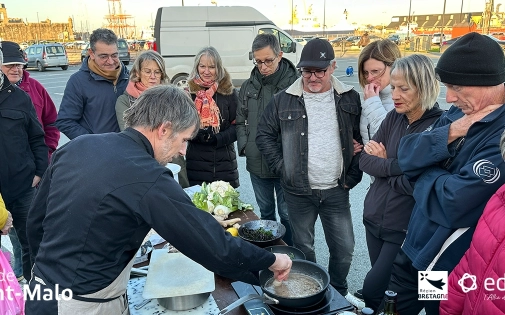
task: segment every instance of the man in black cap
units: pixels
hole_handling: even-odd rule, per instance
[[[504,52],[492,38],[475,33],[469,33],[458,40],[441,55],[435,70],[438,78],[446,86],[446,101],[454,104],[434,125],[424,132],[405,136],[401,141],[398,153],[399,166],[410,179],[415,182],[414,197],[416,202],[409,224],[406,239],[394,263],[389,288],[398,294],[398,313],[403,314],[418,314],[424,307],[427,314],[439,314],[439,300],[447,298],[435,293],[447,293],[447,276],[430,275],[429,271],[441,271],[450,273],[468,248],[478,220],[488,200],[505,182],[505,164],[501,155],[499,143],[505,124],[505,81]]]
[[[354,248],[354,239],[349,200],[349,190],[360,182],[363,173],[358,168],[359,154],[354,155],[353,138],[362,143],[359,127],[361,106],[359,94],[352,87],[341,82],[332,75],[336,67],[336,63],[333,48],[327,40],[313,39],[304,46],[298,66],[302,76],[286,89],[275,95],[268,104],[260,120],[257,131],[256,144],[265,158],[270,169],[281,178],[281,184],[283,188],[292,230],[294,246],[302,250],[309,261],[316,262],[314,247],[314,226],[318,215],[321,220],[330,254],[329,271],[332,285],[353,304],[361,308],[365,304],[348,293],[347,279]]]

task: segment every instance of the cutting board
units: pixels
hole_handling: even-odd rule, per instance
[[[190,295],[215,291],[214,274],[199,264],[190,259],[181,253],[168,253],[167,249],[156,249],[151,254],[151,258],[145,286],[142,297],[145,299],[161,298]]]

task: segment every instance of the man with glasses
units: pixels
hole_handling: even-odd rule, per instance
[[[292,245],[292,239],[287,207],[279,177],[270,170],[265,159],[256,146],[256,131],[260,117],[274,94],[290,86],[298,77],[298,72],[296,68],[288,59],[284,58],[277,37],[272,34],[259,34],[252,43],[253,61],[255,65],[248,80],[242,85],[239,95],[240,105],[237,110],[236,125],[239,156],[246,156],[246,168],[250,174],[251,181],[257,203],[260,209],[261,219],[276,221],[276,202],[281,223],[287,228],[283,239],[288,245]]]
[[[321,220],[330,254],[329,271],[331,284],[353,305],[362,308],[364,304],[348,292],[347,277],[350,268],[354,247],[354,238],[349,199],[349,190],[361,181],[362,173],[359,169],[358,164],[360,153],[354,154],[353,138],[362,143],[359,127],[359,122],[361,110],[359,94],[352,87],[341,82],[332,75],[336,67],[336,63],[332,46],[327,40],[313,39],[306,44],[302,52],[299,64],[302,76],[290,86],[271,99],[260,120],[257,132],[256,143],[271,170],[280,177],[292,229],[294,246],[302,250],[309,261],[316,262],[314,247],[314,227],[318,215]]]
[[[56,150],[60,136],[60,133],[54,124],[57,117],[57,110],[51,98],[45,88],[36,80],[30,77],[29,72],[23,69],[26,63],[23,52],[17,43],[9,41],[2,41],[1,44],[4,58],[1,70],[5,75],[11,84],[19,87],[29,95],[34,106],[38,119],[41,124],[45,134],[44,139],[49,151],[49,159],[52,152]],[[20,284],[26,282],[23,273],[23,262],[22,258],[23,254],[21,245],[15,228],[10,230],[9,235],[13,248],[14,259],[13,270]],[[28,258],[25,258],[28,263]]]
[[[95,134],[120,131],[116,117],[115,106],[117,98],[124,93],[128,83],[129,75],[128,69],[119,61],[118,40],[116,36],[111,30],[101,28],[94,30],[90,37],[89,56],[83,62],[80,69],[69,78],[60,107],[56,124],[59,130],[65,134],[70,140],[84,134]]]

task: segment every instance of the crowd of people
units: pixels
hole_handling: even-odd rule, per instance
[[[223,179],[236,188],[240,186],[236,155],[244,157],[261,218],[280,221],[286,228],[285,243],[301,250],[309,261],[317,262],[314,244],[315,222],[320,218],[330,255],[328,269],[331,285],[357,309],[366,305],[379,312],[383,307],[384,291],[396,291],[399,314],[461,314],[505,313],[504,300],[484,300],[485,291],[463,292],[458,282],[465,273],[477,275],[477,286],[482,286],[485,278],[502,276],[503,238],[505,166],[505,72],[503,51],[494,40],[476,33],[468,33],[449,47],[435,66],[427,56],[416,54],[402,56],[396,44],[387,39],[363,43],[358,60],[358,75],[363,95],[333,75],[337,65],[333,48],[327,40],[313,39],[304,46],[297,66],[283,56],[277,35],[260,33],[251,44],[254,67],[238,93],[215,47],[203,47],[196,55],[186,91],[170,85],[162,55],[151,50],[140,53],[129,71],[118,59],[117,36],[109,29],[97,29],[91,34],[89,56],[68,80],[58,113],[49,93],[24,68],[23,52],[16,43],[3,41],[0,56],[0,233],[10,236],[14,253],[13,271],[20,282],[53,290],[56,284],[73,292],[71,301],[26,300],[26,314],[128,314],[126,288],[135,254],[151,227],[187,256],[219,275],[257,285],[257,271],[269,268],[280,282],[288,277],[292,263],[287,255],[273,254],[230,235],[207,213],[196,208],[182,188]],[[363,220],[371,268],[364,278],[362,289],[351,294],[347,282],[355,245],[349,191],[361,182],[364,172],[371,180],[363,205]],[[418,300],[418,271],[446,271],[449,275],[447,300]],[[446,101],[454,105],[445,112],[436,103],[442,84],[447,88]],[[165,165],[170,162],[181,165],[178,183]],[[57,150],[60,131],[72,140]]]

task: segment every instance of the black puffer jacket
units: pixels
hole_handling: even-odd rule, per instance
[[[237,139],[235,123],[238,101],[238,96],[231,82],[230,76],[226,71],[226,75],[219,83],[218,90],[214,95],[214,99],[220,111],[221,117],[220,133],[215,134],[217,142],[211,143],[204,141],[197,136],[188,144],[186,159],[186,165],[187,173],[190,185],[201,185],[203,181],[208,183],[219,180],[227,181],[235,188],[239,187],[239,176],[237,168],[236,152],[234,147],[234,143]],[[191,81],[189,83],[189,88],[193,101],[196,97],[196,92],[203,88]],[[207,129],[212,134],[212,128]]]
[[[48,148],[44,141],[44,132],[40,123],[38,120],[35,109],[28,94],[10,83],[6,76],[0,73],[0,76],[4,76],[3,84],[0,89],[0,193],[6,203],[11,203],[30,189],[35,175],[42,177],[48,165]]]

